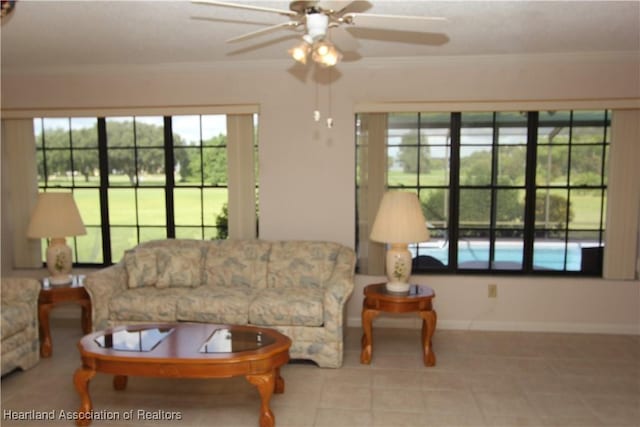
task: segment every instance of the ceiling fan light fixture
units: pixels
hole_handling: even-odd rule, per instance
[[[292,47],[288,52],[294,60],[303,64],[306,64],[308,55],[311,49],[308,43],[304,42]]]
[[[331,43],[327,41],[323,41],[315,44],[313,48],[312,59],[316,62],[325,67],[330,67],[335,65],[339,62],[342,57],[342,55],[335,46]]]
[[[314,53],[319,57],[323,57],[330,53],[331,50],[333,46],[328,42],[324,41],[322,42],[316,43],[314,46]]]

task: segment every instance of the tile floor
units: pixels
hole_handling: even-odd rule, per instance
[[[437,367],[427,368],[421,365],[418,330],[374,328],[374,350],[372,364],[367,366],[359,364],[360,328],[348,328],[346,335],[345,365],[340,369],[321,369],[309,363],[292,363],[282,368],[287,390],[282,395],[274,395],[271,404],[278,427],[435,426],[576,426],[640,426],[640,336],[450,331],[437,331],[434,337]],[[112,390],[110,376],[98,373],[90,385],[95,410],[121,415],[133,409],[133,421],[94,421],[93,425],[144,426],[258,426],[259,398],[256,389],[241,378],[217,380],[188,380],[145,378],[130,378],[126,391]],[[72,421],[59,417],[60,411],[74,411],[80,404],[71,380],[79,361],[75,344],[81,335],[79,324],[71,319],[53,319],[54,355],[26,372],[14,372],[1,380],[2,426],[74,425]],[[6,411],[55,411],[55,420],[46,423],[8,420]],[[181,419],[147,420],[138,416],[139,409],[149,416],[172,418],[171,411],[176,411]]]

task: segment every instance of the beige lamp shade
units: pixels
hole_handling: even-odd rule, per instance
[[[31,219],[27,231],[28,238],[61,238],[86,234],[86,230],[75,202],[71,193],[55,192],[39,193],[36,206],[32,213]]]
[[[62,285],[72,282],[72,249],[66,244],[65,237],[70,236],[85,235],[86,231],[79,212],[71,193],[63,193],[53,192],[51,193],[40,193],[27,230],[27,236],[31,238],[50,238],[46,254],[47,267],[51,275],[49,281],[51,285]]]
[[[407,293],[411,287],[408,282],[412,268],[412,256],[408,248],[408,243],[425,241],[429,239],[429,234],[419,200],[414,193],[399,191],[389,191],[384,195],[375,219],[370,236],[370,240],[391,244],[387,249],[385,266],[388,280],[385,288],[391,293]]]
[[[384,195],[378,210],[372,229],[370,236],[370,240],[386,243],[410,243],[427,241],[429,238],[429,234],[426,224],[426,220],[424,216],[417,196],[413,193],[401,191],[389,191]]]

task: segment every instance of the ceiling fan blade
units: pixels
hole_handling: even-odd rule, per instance
[[[322,1],[318,4],[324,11],[329,9],[333,11],[333,16],[338,17],[343,15],[348,12],[353,13],[360,13],[365,12],[374,6],[369,1],[359,0],[352,1],[346,0],[332,0],[328,1]]]
[[[399,24],[398,24],[397,20],[413,21],[417,23],[426,22],[448,22],[448,19],[441,17],[415,16],[403,15],[388,15],[361,13],[347,13],[342,17],[342,21],[348,24],[356,25],[359,27],[378,27],[397,28]]]
[[[353,52],[359,49],[360,44],[356,38],[349,32],[343,27],[339,27],[332,29],[327,38],[333,43],[344,53],[349,52]]]
[[[317,4],[322,10],[326,11],[331,10],[331,11],[339,13],[346,9],[351,5],[357,1],[341,0],[324,0],[326,1],[321,1]]]
[[[212,0],[191,0],[192,3],[225,7],[241,9],[248,10],[260,11],[264,12],[275,13],[286,16],[295,16],[299,15],[296,12],[289,10],[270,8],[266,7],[224,2]]]
[[[264,34],[283,28],[295,28],[302,24],[296,21],[290,21],[283,23],[264,28],[248,33],[226,40],[226,41],[230,43],[232,42],[236,42],[244,40],[260,35]]]

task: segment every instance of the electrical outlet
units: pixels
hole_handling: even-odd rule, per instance
[[[489,284],[488,287],[488,297],[491,298],[497,298],[497,284]]]

